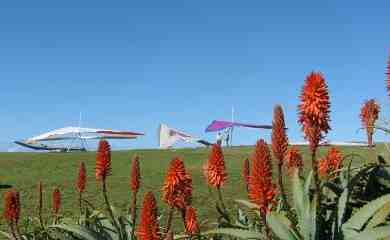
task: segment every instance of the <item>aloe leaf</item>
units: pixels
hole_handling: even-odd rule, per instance
[[[367,226],[367,228],[370,228],[375,227],[380,224],[385,222],[387,217],[390,215],[390,202],[388,202],[379,210],[378,210],[369,222]]]
[[[307,195],[304,195],[308,197],[310,192],[310,186],[312,181],[313,175],[313,171],[311,170],[305,182],[304,189],[304,193]]]
[[[2,235],[7,238],[12,240],[13,238],[11,235],[3,231],[0,231],[0,235]]]
[[[304,192],[301,180],[299,176],[299,173],[297,169],[294,172],[292,179],[292,188],[293,202],[293,206],[297,214],[298,222],[299,225],[301,229],[305,228],[304,217],[304,211],[305,201]],[[302,230],[301,231],[302,234]]]
[[[382,227],[370,228],[350,237],[347,237],[346,240],[377,240],[384,239],[390,237],[390,226],[384,226]]]
[[[343,192],[338,200],[338,209],[337,207],[338,215],[338,222],[337,220],[338,225],[338,229],[340,229],[343,223],[344,216],[347,204],[349,192],[348,188],[345,188]]]
[[[245,230],[232,228],[219,228],[211,230],[204,232],[201,234],[206,236],[209,235],[225,235],[237,238],[244,239],[266,239],[265,236],[258,232],[254,231]]]
[[[365,205],[357,212],[343,225],[343,229],[346,228],[353,229],[359,231],[360,231],[365,224],[375,213],[386,205],[390,200],[390,194],[387,194],[383,196],[372,201]]]
[[[314,240],[315,240],[316,231],[317,227],[317,194],[315,194],[311,205],[310,218],[311,221],[310,222],[311,239]]]
[[[258,205],[246,200],[241,199],[237,199],[234,201],[250,209],[259,209],[259,206]]]
[[[279,238],[283,240],[296,240],[295,236],[293,233],[293,229],[291,229],[290,225],[291,225],[290,221],[283,215],[279,213],[274,212],[270,212],[272,213],[267,214],[267,222],[270,227],[272,230],[277,236]]]
[[[71,233],[77,236],[82,238],[82,240],[99,240],[104,238],[100,238],[99,235],[91,231],[84,227],[77,225],[70,225],[58,224],[60,225],[55,225],[49,226],[49,228],[60,229]]]

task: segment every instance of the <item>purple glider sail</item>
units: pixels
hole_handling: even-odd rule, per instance
[[[248,124],[236,122],[227,121],[219,120],[215,120],[206,128],[206,132],[213,132],[222,130],[230,127],[234,127],[236,126],[240,127],[255,128],[268,129],[272,129],[272,125],[262,125]]]

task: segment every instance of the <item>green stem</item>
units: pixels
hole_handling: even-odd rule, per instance
[[[316,228],[315,239],[319,239],[319,224],[321,221],[321,211],[320,213],[321,208],[320,203],[321,205],[321,196],[320,183],[318,169],[318,162],[316,158],[316,153],[317,147],[315,147],[311,152],[312,168],[314,179],[315,195],[317,195],[317,208],[319,211],[317,215],[316,222],[317,227]]]
[[[133,192],[132,197],[132,203],[130,211],[131,211],[132,221],[133,226],[132,227],[131,235],[134,239],[135,234],[134,236],[135,231],[136,219],[136,210],[137,196],[137,192]]]
[[[166,228],[166,233],[165,231],[166,235],[169,231],[171,227],[173,218],[174,207],[170,207],[169,209],[167,221]]]
[[[38,212],[38,216],[40,225],[43,230],[44,228],[43,220],[42,213],[42,209],[43,208],[39,207]]]
[[[18,240],[18,238],[15,232],[14,227],[12,222],[9,222],[9,226],[12,237],[16,240]]]
[[[266,214],[263,214],[261,210],[259,210],[260,212],[260,220],[262,225],[263,225],[266,237],[267,240],[272,240],[272,233],[268,225],[267,226],[266,218]]]
[[[79,202],[80,216],[83,214],[82,207],[82,194],[83,193],[79,192],[79,200],[78,198]]]
[[[122,240],[122,235],[119,226],[118,226],[111,208],[111,206],[109,202],[108,197],[106,183],[105,178],[103,178],[102,183],[102,189],[104,200],[106,205],[107,211],[118,234],[120,240],[121,238]]]
[[[218,197],[219,201],[223,210],[226,212],[226,208],[224,203],[221,190],[219,186],[217,187]]]

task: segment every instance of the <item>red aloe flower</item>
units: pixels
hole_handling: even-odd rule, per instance
[[[213,144],[210,151],[207,163],[204,166],[204,173],[206,176],[207,181],[209,185],[213,186],[218,188],[224,184],[227,178],[227,174],[225,169],[225,165],[223,153],[220,145],[216,144]]]
[[[272,129],[272,136],[271,134],[272,142],[272,149],[274,157],[278,160],[280,165],[282,165],[285,157],[286,151],[287,153],[288,140],[285,129],[285,123],[283,111],[282,107],[280,105],[276,105],[274,108],[273,116]]]
[[[79,168],[79,172],[78,177],[76,183],[76,188],[79,193],[83,193],[85,191],[86,181],[86,171],[84,162],[81,162]]]
[[[269,210],[270,208],[275,202],[274,198],[276,193],[276,186],[272,182],[272,173],[271,158],[269,149],[265,141],[262,139],[257,141],[255,151],[252,156],[251,171],[249,182],[249,187],[248,196],[251,201],[256,204],[260,206],[260,213],[265,216],[265,215]]]
[[[386,80],[388,94],[390,97],[390,56],[389,54],[387,65],[387,82]]]
[[[137,227],[137,239],[142,240],[158,240],[159,238],[158,233],[157,210],[157,206],[155,198],[152,192],[147,192],[144,196],[141,208],[139,225]]]
[[[106,177],[110,175],[111,171],[111,155],[110,146],[107,140],[100,140],[99,142],[98,149],[96,155],[96,170],[95,174],[97,180],[102,180],[104,181]]]
[[[59,211],[61,204],[61,194],[59,188],[56,187],[53,191],[52,194],[52,206],[53,212],[56,216],[59,212]]]
[[[303,159],[298,147],[294,146],[287,151],[285,161],[286,159],[287,166],[290,174],[292,174],[295,168],[296,169],[302,170],[303,166]]]
[[[372,138],[375,122],[378,118],[378,116],[380,111],[380,107],[373,98],[365,102],[361,109],[360,117],[362,122],[363,127],[366,129],[368,141],[369,146],[372,146],[373,143]]]
[[[199,225],[198,225],[196,213],[194,208],[190,206],[187,206],[185,216],[185,229],[188,234],[198,234],[199,232]]]
[[[162,197],[163,201],[167,203],[169,206],[178,208],[179,209],[185,209],[186,206],[191,204],[192,198],[192,179],[190,175],[186,172],[184,164],[181,159],[177,158],[173,158],[170,163],[167,171],[165,177],[164,184],[162,188]]]
[[[343,156],[339,150],[333,147],[328,150],[328,151],[326,155],[319,161],[319,172],[320,176],[325,177],[329,176],[332,172],[339,169],[341,165],[343,158]]]
[[[249,183],[250,171],[250,165],[249,160],[247,157],[244,161],[243,167],[242,170],[242,176],[243,180],[246,185],[247,187]]]
[[[330,130],[329,121],[329,109],[330,105],[328,91],[326,83],[321,73],[311,72],[306,78],[302,91],[300,98],[300,103],[298,107],[299,111],[299,122],[302,126],[302,129],[305,137],[309,142],[312,152],[314,152],[323,136],[325,134]]]
[[[140,173],[139,162],[139,158],[137,155],[133,157],[131,165],[131,175],[130,184],[130,188],[133,193],[137,193],[139,189],[140,185]]]
[[[4,200],[4,211],[3,215],[5,219],[12,223],[16,223],[19,221],[20,213],[20,202],[19,193],[14,190],[10,190],[5,193]]]

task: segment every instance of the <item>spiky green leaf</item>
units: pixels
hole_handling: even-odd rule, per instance
[[[49,228],[54,229],[58,229],[63,230],[67,232],[69,232],[77,236],[83,240],[103,240],[103,238],[102,238],[94,232],[93,232],[82,226],[77,225],[73,225],[57,224],[59,225],[55,225],[49,226]]]
[[[382,227],[370,228],[350,237],[347,237],[346,240],[381,240],[390,237],[390,226],[384,226]]]
[[[345,223],[343,225],[343,229],[346,228],[353,229],[358,231],[362,230],[362,228],[372,216],[390,201],[390,194],[387,194],[374,200],[365,205],[357,212]]]
[[[283,215],[279,213],[274,212],[270,212],[272,213],[267,214],[267,222],[270,227],[277,237],[283,240],[296,240],[294,233],[293,234],[294,230],[291,227],[291,222]]]
[[[254,231],[245,230],[232,228],[219,228],[211,230],[202,233],[202,235],[206,236],[209,235],[225,235],[237,238],[244,239],[267,239],[261,233]]]

